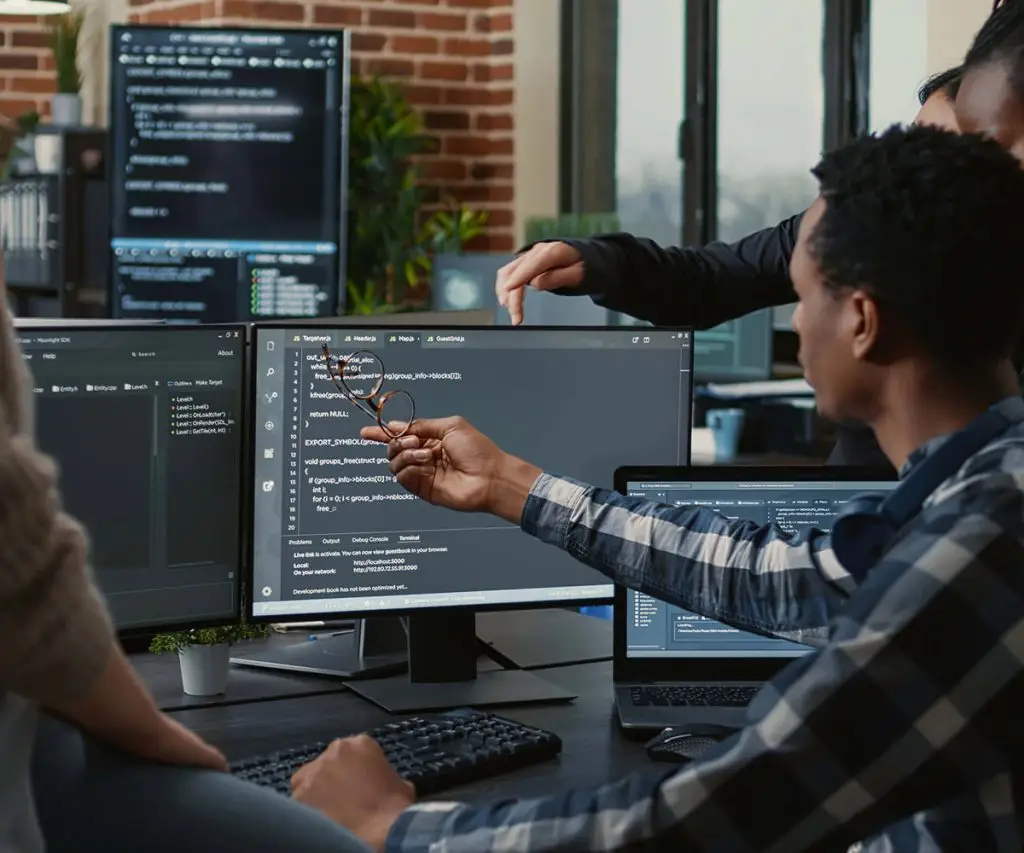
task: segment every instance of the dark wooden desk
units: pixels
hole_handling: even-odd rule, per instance
[[[455,797],[472,802],[500,797],[526,797],[539,796],[572,787],[598,785],[639,769],[653,767],[645,756],[642,743],[628,741],[620,735],[614,720],[610,661],[545,670],[537,675],[574,691],[580,698],[568,705],[526,706],[494,710],[508,717],[555,732],[564,740],[561,758],[443,794],[440,799]],[[174,716],[222,749],[230,760],[283,748],[358,733],[393,719],[388,714],[348,692],[179,711]]]

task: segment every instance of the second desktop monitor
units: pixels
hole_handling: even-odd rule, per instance
[[[689,447],[692,351],[690,331],[607,328],[511,329],[324,328],[319,327],[257,328],[254,339],[256,398],[254,520],[253,612],[256,617],[289,619],[457,607],[482,608],[550,605],[611,598],[613,588],[604,576],[505,522],[483,514],[463,514],[432,506],[406,493],[389,472],[385,447],[360,439],[359,430],[373,421],[337,392],[327,373],[322,347],[340,355],[367,350],[384,364],[384,390],[401,389],[413,395],[418,418],[462,415],[504,449],[549,471],[608,488],[619,464],[687,464]]]
[[[116,318],[159,319],[213,323],[337,314],[344,280],[348,63],[346,34],[331,31],[127,26],[113,28],[111,39],[111,216],[112,316]]]

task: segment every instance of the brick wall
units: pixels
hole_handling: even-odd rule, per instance
[[[48,34],[40,18],[17,16],[0,16],[0,116],[11,120],[27,112],[35,110],[46,116],[49,111],[49,97],[55,90],[54,65],[50,54]]]
[[[513,249],[513,27],[512,0],[128,0],[130,20],[144,23],[233,24],[343,27],[351,30],[355,74],[379,74],[402,82],[411,100],[422,110],[427,130],[437,139],[437,153],[423,159],[422,172],[435,204],[450,198],[489,212],[489,232],[470,248],[505,252]],[[46,110],[53,83],[45,30],[36,18],[0,18],[0,113],[11,118],[29,109]]]

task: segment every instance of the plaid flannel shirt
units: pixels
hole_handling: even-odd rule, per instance
[[[749,725],[699,761],[669,772],[646,772],[591,790],[572,790],[536,800],[506,801],[480,807],[449,803],[421,803],[403,813],[388,836],[388,851],[454,853],[561,851],[844,851],[1022,851],[1024,825],[1016,810],[1024,790],[1024,739],[1018,732],[1024,709],[1024,401],[1016,397],[999,404],[1017,424],[976,455],[934,493],[860,585],[836,563],[824,531],[794,535],[778,528],[728,520],[709,509],[658,505],[545,474],[536,481],[522,517],[522,528],[623,583],[717,620],[817,645],[766,685],[749,708]],[[907,464],[915,465],[932,448],[922,448]]]

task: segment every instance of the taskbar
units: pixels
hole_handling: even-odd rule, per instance
[[[285,601],[259,601],[258,596],[272,595],[273,591],[266,588],[257,591],[257,599],[253,603],[253,615],[257,617],[285,616],[293,614],[363,612],[433,608],[477,606],[533,605],[546,602],[568,602],[584,600],[612,600],[614,588],[610,583],[582,586],[512,590],[495,590],[461,593],[405,594],[390,594],[363,597],[303,598]]]

